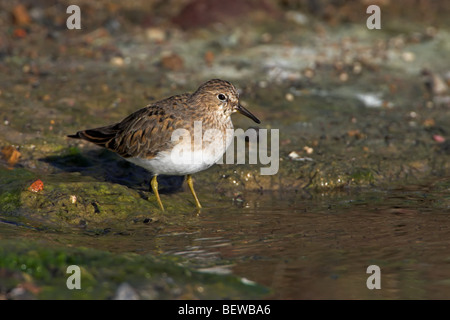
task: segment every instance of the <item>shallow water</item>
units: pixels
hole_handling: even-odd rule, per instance
[[[128,252],[159,255],[180,256],[190,266],[207,272],[230,273],[266,286],[271,292],[263,298],[290,299],[417,299],[448,298],[450,291],[450,232],[450,187],[448,178],[424,185],[410,186],[406,189],[341,191],[330,194],[250,194],[241,202],[235,203],[219,200],[216,207],[207,204],[204,210],[183,215],[168,212],[163,215],[172,215],[176,223],[139,222],[124,225],[123,229],[106,229],[101,232],[74,229],[70,232],[39,230],[9,223],[0,223],[0,234],[2,239],[19,238],[37,239],[60,245],[93,247],[117,253]],[[381,270],[381,290],[369,290],[365,284],[369,276],[366,272],[368,265],[378,265]],[[165,201],[170,200],[171,195],[164,195]]]
[[[448,298],[450,279],[448,267],[450,255],[448,251],[450,240],[449,190],[435,193],[423,190],[418,185],[416,189],[406,190],[374,191],[332,196],[320,196],[309,199],[282,199],[266,196],[250,201],[247,208],[228,208],[221,210],[208,210],[199,217],[197,225],[191,225],[188,232],[179,232],[170,229],[164,230],[157,235],[159,246],[164,252],[200,259],[226,259],[232,264],[229,268],[234,273],[272,288],[271,298],[293,299],[346,298],[356,299],[363,298]],[[373,263],[381,268],[381,290],[369,290],[366,286],[366,268]]]

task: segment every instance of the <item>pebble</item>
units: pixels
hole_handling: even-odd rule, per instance
[[[21,154],[15,147],[11,146],[4,146],[1,151],[2,155],[2,159],[3,157],[11,167],[12,166],[16,164],[18,162],[21,155]]]
[[[442,77],[441,77],[437,74],[433,73],[432,75],[431,73],[432,89],[433,94],[437,95],[441,95],[447,93],[448,89],[448,87],[446,83],[443,79]]]
[[[353,72],[354,74],[358,74],[361,73],[362,69],[362,67],[361,63],[357,62],[355,62],[353,66]]]
[[[344,72],[339,75],[339,80],[343,82],[346,82],[349,78],[348,73]]]
[[[305,77],[310,79],[314,77],[315,74],[313,69],[309,68],[308,67],[305,71],[304,69],[304,75]]]
[[[260,88],[267,88],[268,86],[268,82],[264,80],[260,80],[258,84]]]
[[[297,152],[293,151],[291,152],[290,152],[288,156],[293,160],[298,161],[315,161],[311,158],[309,157],[300,157],[300,156]],[[313,149],[309,147],[305,147],[305,148],[309,148],[308,150],[310,149],[312,154]],[[307,152],[308,154],[308,151]]]
[[[28,190],[32,192],[38,192],[44,189],[44,183],[39,179],[35,181],[29,186]]]
[[[124,282],[119,285],[119,286],[116,291],[114,298],[114,300],[139,300],[139,296],[135,290],[132,286],[125,282]]]
[[[426,127],[433,127],[435,124],[435,120],[431,118],[429,118],[427,119],[423,122],[423,125]]]
[[[286,16],[287,20],[288,20],[295,23],[299,25],[307,25],[309,21],[308,17],[304,14],[300,12],[296,11],[288,11],[286,14]]]
[[[302,149],[308,154],[312,154],[314,151],[314,149],[312,147],[306,146]]]
[[[148,39],[155,42],[160,43],[164,42],[166,39],[166,33],[163,29],[159,28],[148,28],[145,33]]]
[[[296,159],[300,157],[300,156],[297,152],[293,151],[291,152],[290,152],[288,156],[292,159]]]
[[[444,137],[440,135],[433,135],[433,140],[439,143],[444,143],[446,141],[445,137]]]
[[[415,60],[415,54],[411,52],[403,52],[402,55],[402,59],[407,62],[411,62]]]
[[[121,67],[122,66],[125,64],[124,59],[121,57],[115,56],[117,57],[113,57],[110,59],[110,63],[113,65]]]
[[[209,67],[212,66],[212,65],[214,61],[215,57],[213,52],[209,50],[209,51],[206,52],[204,56],[204,59],[206,63]]]
[[[383,101],[381,98],[381,94],[379,93],[360,93],[356,94],[356,96],[359,100],[363,102],[363,103],[366,107],[377,108],[381,107],[383,105]]]
[[[22,4],[18,4],[13,8],[12,13],[13,19],[15,24],[18,25],[28,25],[31,21],[30,17],[25,6]]]
[[[161,63],[164,68],[169,70],[176,71],[183,69],[184,65],[183,59],[178,55],[175,53],[165,54],[161,59]]]

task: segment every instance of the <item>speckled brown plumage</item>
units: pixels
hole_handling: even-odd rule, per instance
[[[209,129],[216,129],[222,131],[233,128],[230,115],[235,112],[239,112],[260,124],[260,120],[239,104],[239,95],[235,87],[228,81],[214,79],[204,83],[192,94],[187,93],[174,96],[154,103],[131,114],[120,122],[110,125],[97,128],[79,131],[75,134],[67,137],[85,140],[115,152],[127,160],[142,166],[153,172],[152,187],[157,196],[158,202],[163,210],[163,207],[158,195],[156,178],[157,174],[184,174],[188,176],[188,183],[196,201],[197,206],[201,207],[193,189],[190,174],[206,169],[214,163],[210,161],[201,166],[177,165],[170,162],[169,152],[176,146],[171,140],[172,135],[176,129],[185,129],[193,136],[194,121],[201,121],[203,132]],[[205,143],[203,147],[206,154],[212,146]],[[231,142],[223,140],[225,144]],[[227,145],[225,145],[223,150],[225,152]]]
[[[80,131],[68,137],[83,139],[113,151],[125,158],[131,157],[154,158],[160,151],[170,148],[170,139],[171,135],[176,128],[184,127],[187,125],[186,121],[182,116],[182,112],[176,111],[184,109],[183,105],[189,95],[185,94],[171,97],[152,104],[133,113],[120,122],[112,125]]]

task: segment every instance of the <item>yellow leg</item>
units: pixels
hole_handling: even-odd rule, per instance
[[[157,175],[154,175],[152,179],[151,180],[151,187],[153,191],[153,192],[156,196],[158,203],[162,210],[164,211],[164,207],[162,203],[159,195],[158,188]]]
[[[191,175],[187,175],[187,180],[186,180],[192,194],[195,200],[197,208],[202,208],[202,207],[195,192],[193,185],[193,183]]]

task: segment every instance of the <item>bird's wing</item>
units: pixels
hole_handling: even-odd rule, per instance
[[[158,152],[162,151],[171,146],[171,135],[176,128],[182,127],[184,119],[173,112],[166,112],[167,105],[156,103],[139,110],[130,115],[120,122],[112,125],[80,131],[68,137],[86,140],[111,150],[126,158],[129,157],[139,157],[152,158],[156,156]],[[182,96],[169,98],[166,102],[171,102],[170,109],[183,107],[182,102]]]

